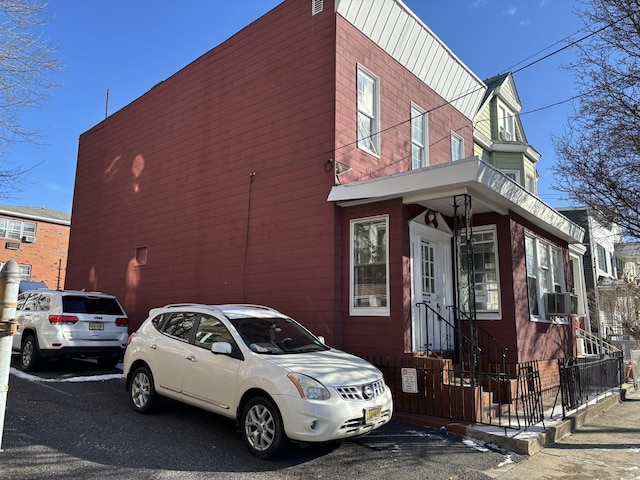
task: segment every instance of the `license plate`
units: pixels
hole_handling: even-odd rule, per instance
[[[382,411],[381,412],[381,407],[372,407],[374,408],[369,408],[365,409],[365,423],[368,424],[374,423],[380,420]]]
[[[104,328],[104,323],[102,322],[90,322],[89,325],[89,330],[103,330]]]

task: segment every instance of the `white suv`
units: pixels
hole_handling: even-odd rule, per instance
[[[271,308],[252,305],[217,305],[183,304],[154,309],[136,333],[131,334],[123,362],[123,371],[133,408],[140,413],[148,412],[156,402],[158,395],[169,397],[234,419],[249,450],[261,459],[275,455],[289,440],[305,443],[338,440],[368,433],[388,422],[393,414],[392,396],[379,370],[363,359],[326,346],[322,338],[315,336],[291,318]]]
[[[18,296],[16,319],[20,324],[20,329],[13,337],[13,350],[20,354],[19,368],[25,371],[32,371],[37,369],[42,359],[65,356],[97,358],[99,366],[112,369],[120,360],[127,342],[129,320],[115,296],[97,292],[39,289],[24,292]]]

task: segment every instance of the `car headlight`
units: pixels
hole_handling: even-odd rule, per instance
[[[303,374],[295,373],[291,373],[287,376],[295,385],[301,397],[312,400],[326,400],[330,398],[330,393],[322,384],[313,378]]]

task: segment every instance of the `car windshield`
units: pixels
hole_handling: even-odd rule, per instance
[[[245,318],[232,319],[231,322],[247,346],[254,352],[264,354],[291,354],[323,351],[329,348],[295,321],[289,318]]]

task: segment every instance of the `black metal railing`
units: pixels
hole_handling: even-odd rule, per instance
[[[507,429],[525,429],[534,424],[544,420],[540,376],[537,362],[522,363],[515,373],[509,375],[502,373],[498,375],[493,372],[477,372],[474,382],[446,359],[414,357],[404,361],[376,358],[367,359],[382,371],[386,382],[392,390],[394,401],[394,411],[399,414],[419,415],[498,426]]]
[[[623,352],[613,352],[607,357],[596,359],[589,357],[577,357],[558,359],[563,418],[565,418],[568,412],[588,403],[606,392],[620,387],[623,382]]]

